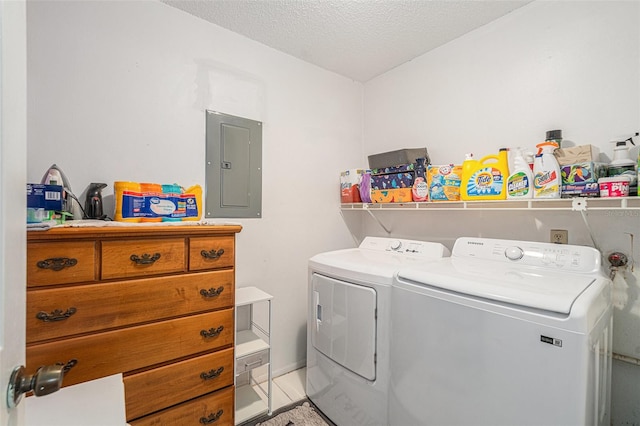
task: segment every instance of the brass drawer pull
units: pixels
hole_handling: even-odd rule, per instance
[[[129,259],[139,265],[144,265],[151,264],[155,263],[159,258],[160,260],[161,255],[160,253],[156,253],[152,255],[146,253],[141,256],[140,258],[138,255],[132,254]]]
[[[213,369],[208,372],[202,372],[199,377],[206,381],[207,380],[213,379],[218,377],[224,371],[224,367],[220,367],[216,370]]]
[[[220,257],[224,254],[224,249],[220,249],[216,251],[215,249],[209,251],[203,250],[201,251],[201,255],[206,259],[216,259]]]
[[[49,314],[43,311],[37,313],[36,318],[44,322],[49,322],[62,321],[67,319],[78,311],[75,307],[70,307],[64,312],[59,309],[54,310]]]
[[[221,325],[217,328],[211,328],[207,331],[208,330],[201,330],[200,335],[205,338],[210,338],[218,336],[224,329],[224,326]]]
[[[50,269],[54,271],[58,271],[62,270],[67,267],[72,267],[76,265],[78,261],[74,258],[60,257],[58,258],[51,258],[40,261],[37,262],[37,267],[43,269]]]
[[[206,298],[211,298],[219,296],[223,291],[225,287],[221,286],[216,289],[212,288],[208,289],[210,290],[201,289],[200,292],[201,295]]]
[[[201,417],[199,421],[202,424],[208,424],[216,422],[222,415],[223,414],[223,410],[222,409],[215,413],[216,414],[211,413],[208,417]]]

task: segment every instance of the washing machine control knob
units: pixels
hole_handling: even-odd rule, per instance
[[[516,246],[511,246],[513,247],[508,247],[505,251],[505,257],[506,257],[510,260],[514,261],[519,260],[524,256],[524,252],[520,247]]]
[[[399,240],[392,240],[390,244],[390,248],[395,251],[398,251],[402,246],[402,242]]]

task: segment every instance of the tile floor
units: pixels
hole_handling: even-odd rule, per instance
[[[273,379],[272,390],[273,394],[272,403],[272,412],[282,407],[306,398],[305,388],[306,380],[306,368],[301,368]],[[257,391],[261,398],[266,401],[266,396],[259,391]]]

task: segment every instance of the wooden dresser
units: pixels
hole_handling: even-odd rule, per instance
[[[241,226],[167,226],[56,228],[47,231],[27,233],[27,372],[32,375],[39,366],[59,363],[66,364],[63,386],[71,385],[118,373],[124,374],[127,421],[132,425],[188,425],[201,424],[234,425],[234,360],[235,234],[241,231]]]

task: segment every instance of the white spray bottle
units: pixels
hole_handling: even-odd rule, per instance
[[[524,157],[523,152],[521,148],[516,148],[514,151],[513,164],[513,171],[509,176],[507,180],[507,199],[527,199],[533,197],[533,173],[527,161]]]
[[[549,142],[545,142],[537,145],[539,152],[535,157],[533,175],[534,173],[534,198],[556,199],[561,197],[561,173],[559,165],[554,155],[554,151],[558,148],[557,144]]]

